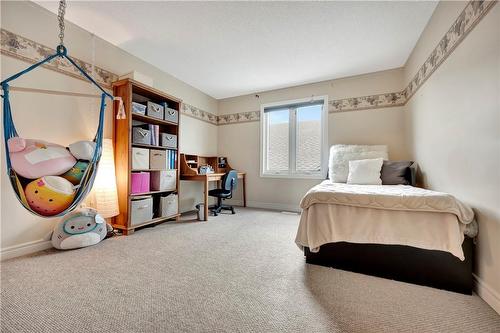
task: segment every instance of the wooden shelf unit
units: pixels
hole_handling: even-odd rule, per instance
[[[172,149],[164,147],[152,145],[132,143],[132,121],[135,120],[150,124],[159,125],[160,133],[176,134],[179,142],[180,113],[182,102],[181,100],[159,90],[130,79],[124,79],[113,83],[113,90],[114,96],[118,96],[122,98],[124,104],[126,119],[114,119],[114,140],[115,162],[119,206],[120,210],[120,214],[113,219],[113,227],[123,230],[124,235],[132,234],[136,228],[151,224],[158,223],[174,219],[178,221],[180,213],[166,217],[157,216],[155,210],[152,220],[131,226],[130,216],[131,201],[134,197],[148,195],[153,196],[153,201],[155,205],[159,201],[154,198],[167,193],[175,193],[179,196],[180,172],[177,172],[176,188],[174,190],[162,191],[151,191],[144,193],[131,194],[131,173],[138,171],[161,171],[156,169],[140,170],[133,170],[132,166],[131,155],[132,147],[136,147],[154,149],[163,149],[176,150],[177,161],[174,169],[179,170],[179,164],[180,158],[178,149]],[[175,123],[168,121],[144,115],[132,113],[132,102],[142,102],[151,101],[156,103],[167,102],[169,107],[179,111],[179,123]],[[115,101],[114,106],[114,113],[116,116],[119,105]],[[179,213],[179,206],[177,210]]]

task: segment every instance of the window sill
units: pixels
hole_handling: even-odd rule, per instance
[[[263,174],[261,172],[260,177],[263,178],[270,178],[291,179],[318,179],[322,180],[326,179],[326,175],[318,174],[309,175],[305,174],[271,174],[267,173]]]

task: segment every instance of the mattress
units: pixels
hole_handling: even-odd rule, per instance
[[[474,220],[474,214],[470,208],[449,194],[401,185],[354,185],[333,183],[325,181],[310,190],[301,201],[302,212],[295,243],[301,248],[308,247],[313,252],[317,252],[321,245],[341,241],[356,243],[404,245],[425,249],[447,251],[463,261],[464,257],[461,245],[464,239],[464,233],[471,237],[477,235],[477,225]]]

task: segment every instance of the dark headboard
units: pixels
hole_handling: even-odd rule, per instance
[[[416,162],[413,162],[411,166],[408,169],[406,173],[405,177],[411,186],[416,186],[416,182],[417,172],[418,166]]]

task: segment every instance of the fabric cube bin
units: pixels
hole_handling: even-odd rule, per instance
[[[176,190],[177,176],[176,170],[164,170],[162,171],[155,171],[151,172],[151,177],[150,184],[151,190],[157,191]]]
[[[134,113],[144,115],[146,114],[146,105],[141,104],[136,102],[132,102],[132,113]]]
[[[164,115],[164,119],[171,122],[178,123],[178,111],[174,109],[166,107],[165,108]]]
[[[135,172],[131,173],[131,192],[132,194],[149,192],[150,190],[150,173],[148,172]]]
[[[164,110],[163,106],[152,102],[147,101],[147,107],[146,112],[147,116],[148,116],[164,120]]]
[[[133,134],[132,138],[132,142],[138,144],[147,144],[147,145],[151,144],[151,132],[148,130],[144,129],[140,127],[132,127]]]
[[[170,148],[177,149],[177,135],[170,134],[166,133],[160,133],[160,140],[161,146]]]
[[[150,167],[150,150],[145,148],[141,148],[133,147],[132,150],[132,169],[134,170],[138,170],[149,169]]]
[[[151,196],[145,196],[143,197],[138,197],[131,200],[131,225],[135,225],[150,221],[153,217],[153,200]]]
[[[167,158],[166,151],[164,150],[151,150],[150,153],[150,168],[153,169],[160,169],[165,170],[163,169],[168,169]]]
[[[162,197],[160,197],[160,203],[159,205],[161,217],[165,217],[172,216],[178,214],[178,198],[177,194],[170,194],[170,195]]]

